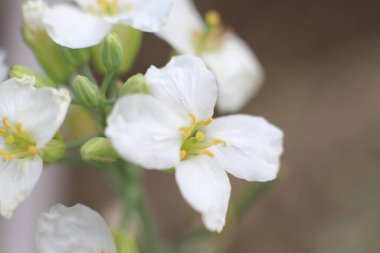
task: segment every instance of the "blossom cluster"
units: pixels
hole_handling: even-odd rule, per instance
[[[264,72],[254,53],[244,41],[223,25],[219,14],[215,11],[208,12],[203,20],[191,0],[83,0],[67,1],[51,6],[40,0],[26,2],[23,8],[24,25],[23,30],[25,41],[34,52],[46,74],[41,74],[21,66],[14,66],[9,73],[10,78],[0,85],[0,214],[10,219],[14,211],[23,200],[30,195],[42,172],[43,164],[55,163],[65,158],[65,149],[71,147],[61,135],[60,128],[67,114],[70,104],[78,104],[87,110],[97,121],[103,132],[79,145],[83,161],[91,163],[101,163],[103,168],[110,168],[122,164],[130,173],[131,167],[136,166],[150,170],[174,171],[176,183],[183,197],[193,209],[200,213],[205,227],[211,231],[221,232],[225,225],[231,192],[231,187],[228,174],[249,181],[265,182],[275,179],[280,167],[280,157],[283,151],[283,132],[263,118],[244,114],[233,114],[214,118],[215,108],[221,113],[233,113],[241,110],[257,92],[264,81]],[[56,205],[47,213],[42,215],[38,225],[37,244],[39,252],[78,252],[121,253],[109,229],[99,214],[87,207],[79,204],[72,207]],[[151,66],[145,73],[132,76],[124,83],[120,80],[128,71],[140,49],[142,32],[151,32],[170,44],[176,55],[162,68]],[[89,62],[104,78],[100,85],[89,67]],[[5,81],[8,68],[0,63],[0,78]],[[0,62],[4,61],[4,53],[0,52]],[[126,196],[126,202],[135,200]],[[123,180],[122,185],[131,183]]]

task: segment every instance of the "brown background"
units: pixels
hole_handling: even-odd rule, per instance
[[[306,252],[321,253],[380,252],[380,202],[379,198],[380,188],[380,100],[380,1],[298,0],[198,0],[197,5],[202,12],[215,8],[221,13],[225,24],[231,27],[254,48],[266,71],[267,80],[258,96],[245,108],[243,112],[264,116],[284,130],[285,134],[285,153],[283,159],[285,166],[281,178],[249,211],[238,223],[231,236],[235,253],[301,253]],[[50,203],[60,202],[69,203],[82,202],[100,210],[105,210],[108,204],[112,203],[112,194],[105,193],[106,183],[94,172],[78,170],[53,168],[44,173],[41,183],[33,194],[33,199],[40,199],[42,194],[53,188],[58,193],[38,207],[46,211]],[[185,223],[185,218],[195,214],[181,198],[172,176],[163,173],[149,172],[146,176],[146,184],[157,221],[164,238],[171,241],[176,240]],[[2,25],[0,46],[10,50],[9,62],[33,64],[29,52],[16,50],[14,41],[19,38],[15,23],[20,17],[14,12],[8,12],[12,1],[1,0],[1,15]],[[153,35],[146,35],[141,55],[134,71],[144,71],[151,63],[160,66],[165,64],[169,47]],[[0,238],[8,238],[10,233],[7,229],[16,225],[24,226],[28,220],[22,220],[19,209],[11,222],[0,221]],[[248,183],[231,178],[233,185],[233,194],[237,195]],[[29,199],[20,209],[34,208],[36,202]],[[34,230],[30,224],[30,234]],[[16,249],[10,246],[5,249]],[[38,216],[38,208],[34,212]]]

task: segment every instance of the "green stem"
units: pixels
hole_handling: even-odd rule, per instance
[[[241,198],[236,201],[235,206],[236,216],[238,217],[242,217],[253,203],[269,188],[272,184],[271,182],[253,182],[255,183],[251,183],[251,184],[248,188],[243,194]]]
[[[108,89],[113,82],[115,81],[116,77],[115,73],[111,72],[108,72],[105,77],[101,85],[101,93],[105,98],[108,90]]]
[[[97,84],[96,78],[95,77],[89,65],[90,64],[85,64],[81,69],[81,70],[83,74],[84,75],[90,79],[94,84]]]

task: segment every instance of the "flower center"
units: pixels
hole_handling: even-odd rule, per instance
[[[179,128],[183,135],[183,142],[181,147],[180,156],[182,161],[190,156],[201,155],[206,155],[212,158],[215,156],[208,148],[212,146],[222,144],[225,146],[227,144],[222,140],[217,139],[209,140],[207,139],[204,132],[201,131],[201,128],[205,127],[211,124],[213,120],[212,117],[206,120],[197,122],[195,115],[189,114],[190,119],[191,117],[191,122],[190,126]]]
[[[127,4],[123,6],[120,5],[118,0],[97,0],[97,4],[93,5],[93,4],[88,6],[88,11],[91,13],[98,15],[103,15],[110,16],[118,14],[122,12],[126,12],[130,10],[131,6],[130,4]]]
[[[197,52],[201,53],[208,50],[214,50],[219,48],[222,41],[222,37],[226,34],[226,30],[221,21],[220,14],[215,11],[208,11],[205,16],[206,24],[205,28],[202,32],[198,30],[194,32],[195,43]]]
[[[11,159],[18,158],[24,158],[35,155],[37,152],[36,143],[24,130],[23,124],[20,122],[15,126],[9,123],[8,117],[3,117],[2,122],[4,127],[0,128],[0,138],[4,139],[5,146],[4,149],[0,149],[0,156],[2,156],[3,161],[7,161]]]

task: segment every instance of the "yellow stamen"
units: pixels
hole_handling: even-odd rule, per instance
[[[12,125],[8,122],[9,118],[7,117],[3,117],[2,121],[5,127],[10,128],[11,126]]]
[[[191,134],[191,130],[190,129],[186,127],[181,127],[183,128],[179,128],[181,129],[179,130],[183,132],[185,136],[189,136]]]
[[[222,144],[225,146],[226,146],[226,142],[222,140],[218,139],[214,139],[212,142],[213,145],[217,145]]]
[[[196,116],[193,114],[189,114],[190,119],[191,117],[192,122],[192,126],[195,126],[196,122]]]
[[[197,132],[195,137],[197,141],[201,142],[202,141],[205,139],[205,134],[204,133],[199,131],[200,132]]]
[[[0,136],[5,136],[7,134],[7,130],[6,129],[0,128]]]
[[[98,0],[98,5],[102,6],[103,7],[107,4],[107,0]]]
[[[211,10],[206,13],[206,22],[212,26],[217,26],[221,24],[221,19],[220,15],[217,11],[213,10]]]
[[[202,122],[204,126],[208,126],[209,125],[213,122],[213,118],[211,117],[209,118],[205,121]]]
[[[17,129],[19,133],[23,134],[24,132],[23,124],[20,122],[17,124]]]
[[[186,158],[187,154],[188,153],[184,150],[181,150],[180,155],[181,160],[184,160],[182,159]]]
[[[10,135],[6,137],[6,143],[9,144],[13,144],[15,141],[15,137],[11,135]]]
[[[36,148],[35,146],[29,146],[28,149],[28,153],[32,155],[36,154],[37,149]]]
[[[7,152],[3,150],[0,150],[0,154],[1,156],[6,155],[7,155]]]
[[[202,154],[204,154],[212,158],[214,158],[214,154],[207,149],[203,149],[205,150],[202,150]]]

